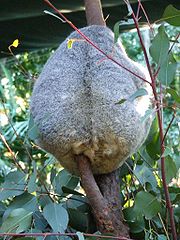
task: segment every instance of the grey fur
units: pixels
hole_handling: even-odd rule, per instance
[[[127,98],[140,88],[144,88],[148,89],[148,85],[138,78],[109,60],[104,58],[104,56],[88,43],[77,33],[73,32],[59,47],[53,55],[47,62],[39,78],[35,84],[31,100],[31,110],[35,123],[38,127],[41,134],[38,142],[40,146],[54,155],[64,167],[74,174],[78,174],[78,170],[74,157],[75,154],[85,153],[90,159],[94,174],[105,173],[110,172],[117,168],[133,153],[140,147],[145,140],[151,124],[151,118],[142,123],[141,118],[150,105],[149,96],[144,96],[135,100],[134,102],[127,101],[121,105],[116,104],[121,98]],[[113,42],[114,40],[112,31],[106,27],[102,26],[89,26],[80,30],[107,54],[112,54],[113,58],[123,65],[142,77],[146,78],[146,71],[140,66],[128,58],[120,42],[115,47]],[[73,44],[72,49],[68,49],[67,45],[68,39],[78,39]]]

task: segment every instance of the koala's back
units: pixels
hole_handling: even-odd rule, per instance
[[[41,146],[53,154],[60,161],[63,166],[73,173],[78,174],[76,163],[73,155],[82,153],[88,156],[91,162],[92,168],[95,174],[111,172],[124,162],[130,154],[136,151],[139,146],[143,143],[147,135],[150,125],[150,120],[147,122],[142,122],[141,118],[149,106],[149,96],[143,97],[133,102],[127,101],[121,105],[115,104],[121,99],[126,99],[141,87],[147,87],[143,81],[104,57],[104,56],[81,38],[78,34],[74,32],[69,37],[69,39],[76,39],[71,50],[67,46],[67,40],[63,42],[51,58],[47,62],[34,87],[31,104],[31,110],[35,123],[39,127],[40,135],[38,141]],[[137,65],[128,58],[120,44],[113,49],[113,34],[108,28],[100,26],[91,26],[80,30],[87,36],[105,52],[108,54],[113,54],[113,58],[145,79],[144,75]]]

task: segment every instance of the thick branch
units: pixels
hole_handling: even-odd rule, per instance
[[[86,156],[82,155],[78,155],[77,157],[76,155],[76,159],[78,166],[80,177],[81,177],[82,185],[86,193],[88,199],[93,210],[93,211],[98,227],[99,230],[104,233],[114,233],[115,230],[111,219],[109,210],[108,205],[106,201],[103,197],[96,182],[92,173],[92,172],[89,160]]]
[[[86,14],[87,24],[90,25],[104,25],[104,26],[106,25],[104,19],[102,10],[101,5],[101,1],[99,0],[84,0],[85,4],[85,8]]]
[[[120,199],[120,184],[119,173],[119,169],[116,170],[110,173],[96,176],[96,181],[100,189],[103,196],[106,200],[108,202],[108,206],[111,212],[112,216],[113,226],[116,226],[116,230],[120,236],[121,235],[124,236],[129,237],[128,230],[129,230],[127,226],[123,224],[124,219],[123,215],[121,202]]]
[[[115,171],[109,174],[101,175],[97,176],[97,180],[101,188],[101,192],[96,182],[92,172],[89,160],[86,156],[82,155],[78,155],[80,156],[76,156],[76,159],[83,187],[85,191],[90,204],[93,210],[94,215],[96,220],[99,231],[103,233],[111,233],[114,235],[120,235],[124,237],[129,237],[128,229],[123,223],[123,218],[119,196],[119,184],[118,171]]]

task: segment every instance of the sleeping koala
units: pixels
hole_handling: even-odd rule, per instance
[[[150,116],[147,120],[142,121],[142,118],[150,106],[150,101],[151,93],[149,85],[142,80],[103,56],[104,55],[84,40],[77,32],[73,32],[59,47],[45,65],[34,87],[31,100],[31,112],[35,123],[39,130],[40,134],[37,143],[43,148],[54,155],[61,164],[61,165],[72,173],[78,175],[78,169],[74,156],[80,154],[86,155],[90,159],[93,174],[101,174],[108,173],[116,169],[123,164],[125,160],[141,146],[145,140],[149,131],[152,120]],[[128,58],[121,43],[114,44],[114,39],[113,32],[107,27],[94,25],[80,29],[88,38],[107,54],[113,54],[113,58],[121,64],[143,78],[147,79],[145,70],[139,65]],[[122,104],[115,104],[121,99],[126,99],[141,88],[145,88],[149,94],[138,98],[133,101],[126,101]],[[68,39],[76,39],[70,50],[67,45]]]

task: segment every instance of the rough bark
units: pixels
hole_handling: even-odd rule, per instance
[[[125,237],[129,237],[128,229],[123,223],[123,218],[120,199],[119,196],[119,179],[117,170],[109,174],[102,175],[96,176],[97,183],[95,179],[92,172],[90,162],[88,158],[83,155],[77,155],[76,159],[78,166],[80,177],[81,177],[82,185],[86,193],[88,199],[93,211],[94,217],[95,217],[98,229],[102,233],[107,233],[119,236]],[[98,188],[97,182],[99,183],[101,190]]]
[[[99,175],[95,177],[97,183],[103,196],[107,202],[109,208],[112,213],[113,217],[112,222],[113,220],[113,226],[116,226],[116,232],[120,235],[125,237],[129,237],[128,228],[123,222],[124,220],[120,198],[120,184],[119,173],[119,169],[116,170],[108,174]]]

